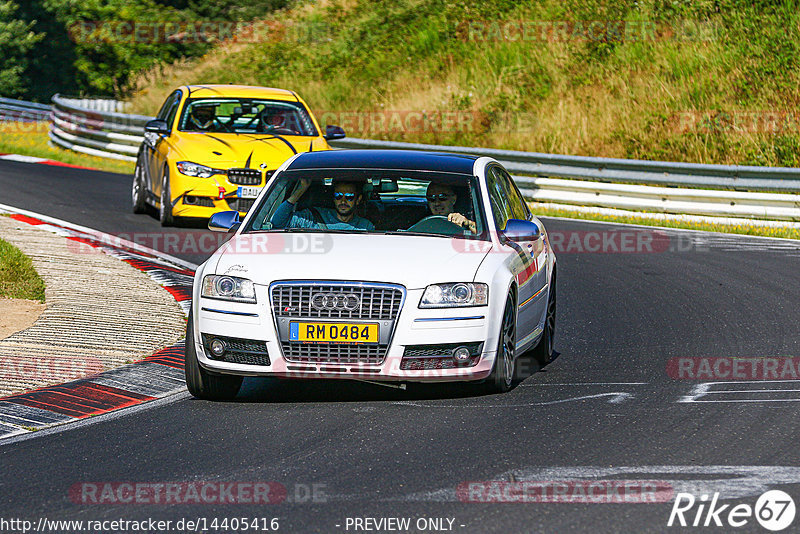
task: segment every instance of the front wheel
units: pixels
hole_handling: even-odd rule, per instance
[[[174,223],[174,219],[172,209],[172,203],[170,189],[170,184],[168,171],[165,167],[162,180],[162,184],[160,200],[159,215],[160,224],[165,227],[170,226]]]
[[[197,358],[194,338],[192,313],[190,312],[188,320],[185,345],[185,378],[188,391],[195,397],[207,400],[229,400],[234,398],[238,393],[244,377],[232,375],[218,375],[210,373],[201,367]]]
[[[138,214],[144,213],[146,211],[145,190],[143,170],[141,165],[137,158],[136,168],[135,166],[132,184],[132,207],[133,213]]]
[[[514,298],[510,294],[504,308],[495,362],[492,372],[485,382],[489,393],[502,393],[511,390],[514,377],[516,361],[516,314]]]

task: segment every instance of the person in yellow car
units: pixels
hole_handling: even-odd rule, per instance
[[[194,126],[194,129],[201,131],[215,131],[216,110],[214,105],[206,104],[197,104],[192,107],[189,122],[191,126]]]

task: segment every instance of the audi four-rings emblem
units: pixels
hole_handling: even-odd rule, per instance
[[[326,310],[331,311],[335,310],[351,312],[359,309],[361,302],[359,296],[354,294],[336,293],[316,293],[311,298],[311,304],[314,309],[321,311]]]

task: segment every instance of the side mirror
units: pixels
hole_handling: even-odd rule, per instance
[[[341,127],[334,125],[326,125],[326,132],[323,137],[327,140],[332,140],[341,139],[346,137],[346,133]]]
[[[170,131],[167,122],[164,120],[156,119],[147,122],[144,127],[145,131],[158,134],[166,134],[170,133]]]
[[[503,232],[503,235],[511,241],[535,241],[541,238],[541,231],[538,225],[531,221],[516,219],[509,219]]]
[[[238,211],[222,211],[212,215],[208,222],[208,226],[209,230],[219,232],[235,232],[240,227],[241,223]]]

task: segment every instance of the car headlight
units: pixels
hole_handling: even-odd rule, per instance
[[[456,307],[483,306],[488,304],[488,288],[487,284],[479,283],[447,283],[430,285],[426,288],[419,305],[420,308],[439,308]]]
[[[220,170],[211,168],[200,164],[186,161],[182,161],[175,164],[179,172],[185,175],[193,177],[207,178],[217,174],[222,174],[225,172]]]
[[[250,303],[256,303],[256,298],[254,285],[252,281],[247,279],[225,275],[208,275],[204,277],[201,296],[206,297],[215,298]]]

